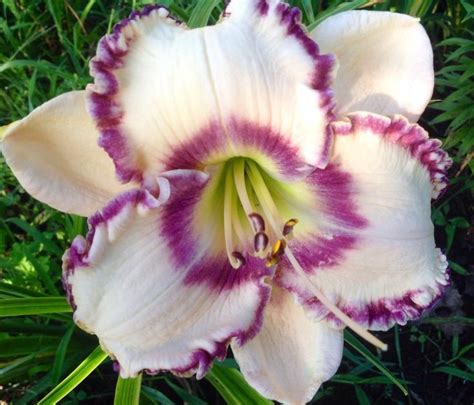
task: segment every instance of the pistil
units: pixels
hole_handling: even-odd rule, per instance
[[[287,235],[291,233],[292,229],[297,222],[293,219],[286,222],[284,226],[279,226],[278,210],[274,203],[273,199],[259,170],[255,163],[249,161],[249,178],[260,204],[264,216],[267,220],[278,239],[273,247],[272,252],[267,261],[267,265],[273,265],[277,264],[280,258],[285,254],[292,266],[305,283],[315,297],[331,312],[348,327],[360,336],[375,346],[383,350],[387,350],[387,345],[370,333],[344,313],[326,297],[312,281],[302,267],[287,244]]]

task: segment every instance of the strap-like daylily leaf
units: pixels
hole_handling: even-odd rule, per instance
[[[206,376],[206,378],[222,396],[228,405],[242,405],[246,404],[265,405],[272,404],[273,402],[264,398],[256,392],[253,388],[249,386],[240,372],[235,369],[222,366],[218,364],[215,364]]]
[[[72,310],[65,298],[61,297],[37,297],[33,298],[16,298],[0,299],[0,317],[5,317],[29,315],[34,315],[54,313],[60,313],[71,312]]]
[[[137,376],[139,377],[124,379],[119,376],[117,382],[115,393],[114,401],[114,405],[138,405],[139,403],[141,385],[142,379],[142,375]]]
[[[188,22],[188,26],[192,28],[201,27],[207,25],[210,16],[212,11],[220,2],[220,0],[198,0],[198,1],[192,12]]]
[[[146,386],[142,386],[141,388],[141,392],[143,396],[153,401],[157,401],[160,405],[174,405],[174,402],[171,400],[165,395],[159,391],[153,388]]]
[[[46,296],[45,294],[12,284],[10,283],[0,282],[0,298],[9,297],[7,298],[12,298],[16,297],[20,298],[35,297],[41,297]]]
[[[311,31],[324,20],[331,16],[339,13],[356,9],[368,7],[379,1],[375,0],[355,0],[353,1],[349,1],[338,4],[332,7],[330,7],[323,11],[319,13],[317,17],[313,22],[308,25],[308,31]]]
[[[176,394],[186,403],[190,405],[207,405],[207,403],[191,393],[175,384],[168,379],[164,379],[170,388],[171,387]]]
[[[65,397],[99,366],[108,356],[100,347],[97,347],[85,360],[58,385],[45,397],[37,404],[49,405],[56,403]]]
[[[356,337],[349,332],[345,330],[344,338],[346,343],[350,345],[354,349],[358,352],[368,361],[372,364],[401,390],[404,395],[408,395],[408,391],[404,384],[387,369],[378,358],[371,353]]]
[[[467,371],[462,370],[455,367],[444,366],[433,369],[432,372],[438,372],[447,374],[467,381],[474,382],[474,373]]]
[[[52,371],[52,381],[54,385],[58,383],[62,373],[64,361],[69,344],[73,333],[75,329],[75,324],[72,323],[62,338],[58,346],[56,351],[55,358]]]

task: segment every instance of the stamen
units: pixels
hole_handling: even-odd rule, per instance
[[[239,265],[239,267],[240,267],[246,264],[246,260],[245,257],[239,252],[236,251],[232,252],[232,257],[235,258],[235,259]]]
[[[279,263],[284,255],[285,251],[287,245],[285,239],[278,239],[274,244],[271,253],[267,256],[266,265],[267,267],[271,267]]]
[[[234,165],[234,171],[233,169],[235,187],[241,203],[245,212],[251,222],[250,215],[256,212],[252,205],[248,196],[245,183],[245,162],[243,159],[239,159]],[[252,221],[251,224],[253,226]]]
[[[288,235],[292,234],[294,226],[298,223],[298,220],[292,218],[286,222],[283,228],[283,232],[282,232],[285,237],[290,236]]]
[[[249,162],[249,170],[248,174],[254,190],[264,212],[264,214],[273,229],[278,229],[277,235],[281,234],[280,228],[282,230],[283,225],[279,226],[277,222],[279,218],[277,214],[277,209],[274,204],[273,199],[261,175],[257,166],[253,162]]]
[[[373,335],[352,319],[343,312],[335,305],[326,298],[323,294],[312,282],[304,271],[291,250],[287,248],[285,251],[286,255],[293,267],[303,279],[307,282],[306,284],[314,295],[321,303],[347,326],[364,339],[370,343],[384,351],[386,351],[388,346]]]
[[[269,242],[269,238],[267,234],[262,231],[260,231],[255,234],[254,241],[254,247],[255,251],[257,254],[262,253],[266,250]]]
[[[271,254],[273,256],[279,257],[283,256],[284,252],[284,250],[286,247],[286,241],[283,239],[279,239],[274,243]]]
[[[231,170],[227,170],[226,174],[224,192],[224,233],[226,250],[227,256],[231,265],[237,270],[242,264],[234,255],[233,240],[232,217],[232,202],[234,198],[234,188],[232,182],[232,174]]]
[[[286,241],[286,238],[282,231],[283,227],[279,227],[277,223],[277,210],[270,193],[257,167],[253,162],[249,162],[249,177],[262,208],[264,214],[276,235],[280,238],[273,247],[272,253],[267,260],[266,265],[270,267],[278,263],[279,259],[274,252],[283,252],[287,257],[289,261],[300,277],[304,280],[306,285],[320,302],[331,312],[348,327],[360,336],[383,351],[387,351],[387,345],[381,341],[344,313],[324,295],[308,276],[299,263],[290,248],[286,246],[282,247],[282,241]]]
[[[251,221],[255,233],[257,233],[261,231],[265,231],[265,222],[263,218],[260,214],[254,212],[249,215],[248,216]]]

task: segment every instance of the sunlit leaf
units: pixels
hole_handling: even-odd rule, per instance
[[[38,404],[48,405],[56,403],[65,397],[75,388],[103,362],[108,356],[100,347],[97,347],[82,363],[48,394]]]

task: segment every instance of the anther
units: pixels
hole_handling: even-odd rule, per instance
[[[246,260],[245,258],[240,252],[234,251],[233,253],[232,251],[232,257],[237,261],[238,267],[236,268],[239,268],[246,264]]]
[[[261,231],[260,231],[255,234],[254,241],[254,248],[256,253],[260,253],[266,250],[267,246],[268,246],[269,240],[268,236],[265,232]]]
[[[272,250],[272,256],[280,256],[280,257],[284,254],[284,250],[286,247],[286,241],[283,239],[278,239],[274,244]]]
[[[260,214],[254,212],[248,215],[249,219],[250,219],[255,232],[256,233],[260,232],[261,231],[265,231],[265,222],[263,218]]]
[[[300,221],[296,220],[298,219],[292,218],[285,223],[283,230],[283,235],[286,236],[290,235],[293,231],[294,226]]]
[[[274,244],[271,253],[267,256],[266,265],[267,267],[271,267],[279,263],[285,252],[286,245],[286,241],[283,239],[278,239]]]

